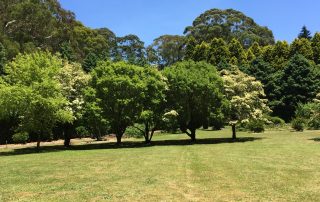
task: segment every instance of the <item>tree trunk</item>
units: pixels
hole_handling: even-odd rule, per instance
[[[122,143],[122,135],[116,134],[117,142],[116,144],[119,145]]]
[[[157,129],[153,128],[155,129],[152,129],[149,140],[150,143],[152,139],[155,131]]]
[[[70,145],[71,139],[69,137],[65,137],[64,144],[65,147],[70,147]]]
[[[100,137],[102,137],[100,128],[98,127],[97,126],[98,130],[98,134],[96,136],[97,141],[102,141],[102,138]]]
[[[237,139],[236,134],[236,125],[234,124],[232,124],[232,139],[235,140]]]
[[[65,125],[64,128],[64,132],[63,130],[64,136],[64,146],[66,147],[70,147],[71,138],[70,135],[70,130],[68,125]]]
[[[191,132],[190,137],[192,142],[196,142],[196,129],[190,129]]]
[[[145,139],[145,143],[148,144],[152,141],[150,139],[149,136],[149,132],[150,128],[149,130],[149,125],[147,121],[145,124],[145,135],[144,133]]]
[[[36,148],[37,152],[40,152],[40,144],[41,142],[39,138],[38,137],[37,143],[37,147]]]

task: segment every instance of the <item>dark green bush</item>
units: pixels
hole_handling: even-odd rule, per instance
[[[291,125],[294,130],[299,131],[303,131],[305,127],[305,120],[301,118],[296,118],[292,120]]]
[[[90,132],[85,128],[87,127],[81,126],[80,126],[75,129],[76,131],[77,137],[81,138],[90,137]]]
[[[265,131],[264,125],[265,127],[264,121],[260,120],[253,120],[251,121],[247,124],[247,129],[253,132],[257,133],[261,133]]]
[[[20,132],[15,134],[14,134],[12,138],[14,143],[19,144],[26,144],[29,138],[29,134],[26,132]]]
[[[279,117],[270,117],[267,119],[271,122],[272,122],[273,125],[277,127],[285,125],[285,121]]]

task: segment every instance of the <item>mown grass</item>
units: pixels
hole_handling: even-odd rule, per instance
[[[0,149],[0,201],[320,201],[320,131],[308,131],[301,133],[285,131],[268,131],[262,134],[239,133],[239,142],[230,141],[230,130],[214,131],[198,131],[199,144],[190,144],[187,138],[184,134],[155,136],[155,144],[146,147],[137,140],[132,143],[126,142],[120,149],[109,143],[105,143],[73,146],[73,149],[66,150],[58,146],[46,146],[40,154],[33,153],[34,149]]]

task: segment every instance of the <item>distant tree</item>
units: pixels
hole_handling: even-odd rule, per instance
[[[298,36],[299,39],[305,38],[303,39],[311,40],[312,36],[311,37],[311,32],[309,31],[305,25],[304,25],[301,30],[301,31]]]
[[[216,66],[220,63],[223,62],[228,62],[230,59],[230,52],[226,43],[223,39],[219,38],[214,38],[209,45],[210,46],[208,52],[208,62],[213,65]]]
[[[312,101],[315,97],[319,89],[319,72],[310,61],[309,61],[301,55],[295,55],[290,61],[284,69],[282,74],[279,79],[281,81],[280,85],[281,89],[281,93],[282,111],[280,116],[288,122],[294,115],[298,103],[306,103]]]
[[[123,60],[131,64],[139,65],[142,66],[146,65],[147,60],[146,59],[146,51],[144,46],[144,42],[140,40],[138,36],[134,35],[125,35],[127,36],[117,38],[117,52],[119,58],[120,56],[121,60]]]
[[[187,27],[184,32],[188,37],[191,36],[195,38],[198,44],[204,41],[209,43],[215,38],[221,38],[228,42],[235,38],[239,40],[244,47],[250,47],[255,41],[262,45],[274,44],[274,37],[272,31],[265,27],[260,26],[255,23],[254,20],[246,16],[242,13],[238,11],[232,9],[222,10],[216,9],[212,9],[205,12],[198,17],[193,21],[192,26]]]
[[[181,131],[185,133],[190,137],[192,141],[196,141],[196,130],[204,124],[209,119],[210,113],[220,110],[222,104],[223,96],[222,91],[223,87],[223,83],[216,70],[215,67],[205,62],[184,61],[169,67],[164,70],[164,74],[168,80],[169,89],[167,94],[168,106],[178,113],[178,120]]]
[[[60,51],[59,51],[60,53],[62,58],[67,60],[71,62],[74,61],[75,61],[76,57],[75,59],[75,54],[73,48],[72,48],[70,43],[66,42],[63,42],[60,47]]]
[[[117,144],[120,144],[123,135],[127,127],[134,124],[138,119],[143,109],[143,103],[145,96],[145,81],[143,78],[143,68],[123,62],[113,63],[107,61],[99,63],[97,67],[92,72],[92,86],[93,90],[91,90],[96,98],[97,107],[101,110],[102,116],[109,124],[111,128],[111,132],[115,133],[117,138]]]
[[[97,65],[97,63],[99,59],[99,57],[95,54],[96,53],[90,52],[86,57],[83,62],[82,66],[84,71],[88,72],[92,71]]]
[[[230,56],[231,58],[234,57],[236,58],[239,65],[244,64],[247,62],[246,53],[241,44],[237,39],[232,39],[230,43],[228,44],[229,46]]]
[[[255,57],[256,58],[261,56],[262,54],[262,50],[259,44],[260,43],[254,42],[250,48],[247,50],[251,50],[251,51]]]
[[[290,57],[290,48],[289,44],[285,41],[277,41],[272,50],[272,56],[271,60],[265,62],[271,63],[270,64],[277,70],[282,69],[284,66],[288,61]]]
[[[316,64],[320,64],[320,33],[316,33],[312,39],[312,43],[311,43],[313,51],[314,61]]]
[[[226,98],[230,101],[229,106],[229,111],[228,116],[230,123],[232,127],[232,138],[236,140],[236,125],[239,123],[246,123],[253,120],[264,120],[263,115],[271,110],[266,106],[267,100],[262,98],[265,96],[262,84],[253,77],[247,75],[235,67],[232,71],[228,70],[222,70],[221,74],[224,82],[225,94]]]
[[[154,52],[156,57],[152,58],[149,58],[149,61],[151,61],[151,63],[155,63],[159,66],[162,67],[171,65],[183,59],[185,55],[185,37],[177,35],[163,35],[154,40],[152,44],[148,47],[149,52],[152,51]]]
[[[190,36],[191,37],[187,37],[187,39],[185,51],[185,58],[186,60],[191,59],[192,59],[194,52],[195,47],[197,44],[197,43],[194,37]]]
[[[281,96],[280,85],[281,81],[279,80],[280,74],[281,76],[282,71],[275,68],[269,63],[264,61],[262,57],[258,57],[251,62],[245,70],[245,73],[255,78],[263,84],[263,88],[266,95],[266,99],[268,99],[268,105],[273,111],[276,115],[280,115],[277,113],[281,112],[281,106],[279,109],[279,103],[281,103]]]
[[[249,50],[246,52],[247,57],[247,61],[250,62],[252,62],[256,57],[251,49],[247,49]]]
[[[191,59],[195,61],[206,61],[208,60],[208,56],[209,48],[210,48],[208,44],[204,42],[203,41],[200,45],[196,45],[194,49],[193,54]]]
[[[1,76],[4,72],[4,68],[6,61],[6,51],[3,45],[2,44],[1,42],[0,44],[0,74]]]
[[[292,43],[290,47],[290,56],[292,57],[297,54],[299,54],[303,56],[307,59],[309,60],[313,60],[313,50],[311,44],[311,43],[308,39],[304,38],[300,38],[302,39],[295,39]]]

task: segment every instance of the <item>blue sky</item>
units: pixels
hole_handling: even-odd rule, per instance
[[[320,30],[320,0],[60,0],[63,7],[76,13],[77,19],[83,22],[87,26],[94,28],[106,27],[112,30],[118,36],[123,36],[127,34],[135,34],[141,38],[148,46],[156,37],[166,34],[182,34],[186,26],[191,25],[193,20],[202,13],[207,10],[213,8],[218,8],[222,9],[231,8],[238,10],[253,18],[258,24],[269,27],[273,32],[277,40],[286,40],[290,42],[296,37],[303,25],[306,25],[313,33]]]

